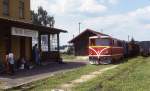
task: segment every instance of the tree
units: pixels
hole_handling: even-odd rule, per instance
[[[132,38],[130,42],[130,43],[135,44],[135,41],[133,37]]]
[[[135,43],[137,42],[134,40],[134,39],[133,37],[129,43],[129,46],[130,56],[137,56],[139,53],[139,45]]]
[[[47,11],[45,10],[40,6],[39,8],[38,6],[38,12],[37,13],[33,11],[31,11],[32,16],[32,20],[33,24],[45,26],[52,27],[54,27],[55,21],[53,16],[48,15]]]

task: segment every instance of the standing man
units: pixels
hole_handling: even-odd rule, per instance
[[[40,51],[38,47],[37,48],[37,44],[35,44],[33,48],[33,56],[34,60],[37,65],[40,65]]]

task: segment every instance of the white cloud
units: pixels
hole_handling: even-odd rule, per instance
[[[108,3],[113,4],[118,4],[119,0],[108,0]]]
[[[84,0],[84,1],[81,6],[80,9],[80,11],[85,12],[95,13],[96,11],[96,13],[103,12],[107,10],[107,7],[101,4],[100,4],[95,0],[85,0],[87,1]]]
[[[145,24],[144,27],[144,29],[150,31],[150,24]]]
[[[115,37],[127,40],[127,36],[129,35],[135,37],[135,39],[140,40],[150,40],[150,35],[149,37],[150,31],[150,24],[147,24],[143,21],[148,20],[150,21],[150,6],[146,6],[148,7],[138,9],[132,12],[127,13],[123,14],[112,15],[101,17],[91,18],[87,20],[84,21],[85,25],[90,28],[94,29],[99,30],[102,28],[104,29],[104,33],[107,33],[114,36]]]
[[[135,18],[142,19],[142,20],[145,19],[150,19],[150,6],[148,6],[144,8],[140,8],[133,12],[128,13],[128,15]]]
[[[107,10],[107,7],[97,2],[97,0],[51,0],[51,2],[48,0],[31,0],[31,6],[33,7],[30,7],[34,10],[36,10],[38,6],[42,6],[45,9],[52,13],[57,14],[70,14],[74,13],[73,14],[77,12],[80,13],[99,13],[103,12]]]
[[[37,10],[38,7],[41,6],[45,9],[48,9],[49,4],[48,0],[31,0],[31,9],[33,10]]]
[[[78,10],[79,4],[80,2],[81,4],[81,1],[77,2],[79,1],[71,0],[56,0],[56,2],[52,4],[49,8],[49,10],[50,8],[52,12],[58,14],[66,14],[74,12],[77,10]]]
[[[120,0],[100,0],[101,3],[105,3],[108,4],[106,3],[110,4],[115,5],[119,3],[119,1],[122,1]]]

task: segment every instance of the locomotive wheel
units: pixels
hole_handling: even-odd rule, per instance
[[[100,64],[105,64],[103,65],[110,64],[112,63],[112,60],[108,59],[106,60],[102,60],[101,59]]]

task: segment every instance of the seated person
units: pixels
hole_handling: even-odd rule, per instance
[[[24,58],[22,58],[20,64],[20,69],[25,69],[25,64],[26,62]]]
[[[22,58],[19,64],[20,64],[19,69],[30,69],[30,62],[26,60],[24,59],[26,58]]]

